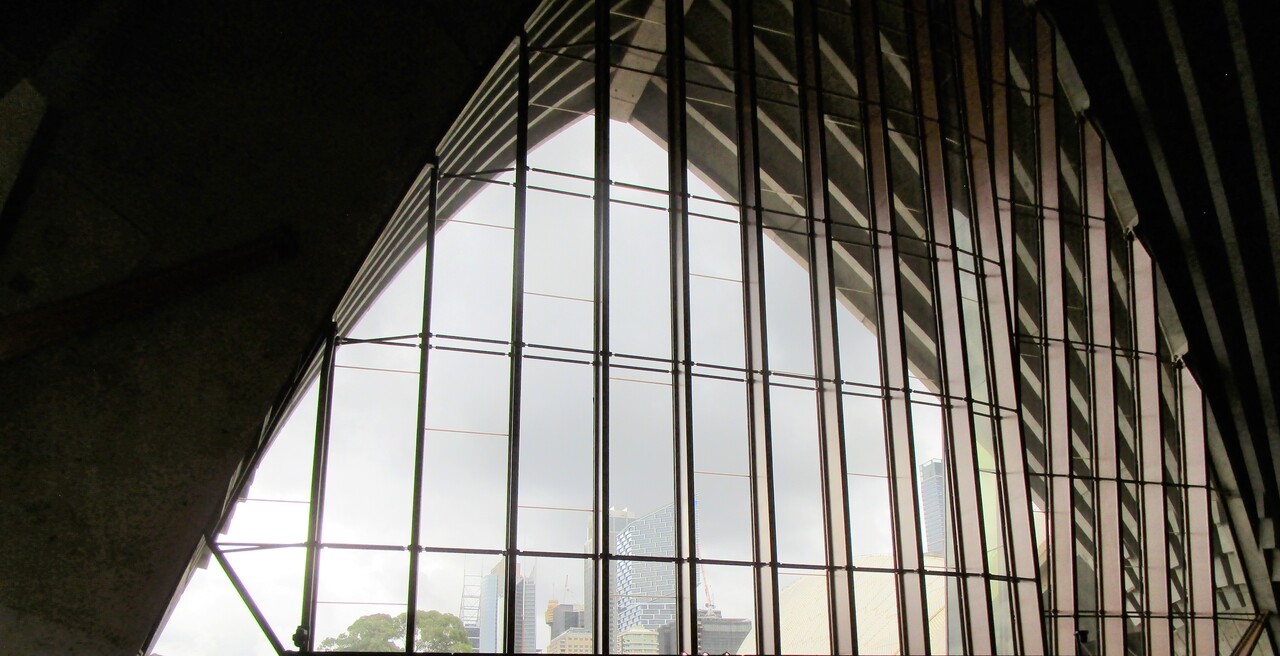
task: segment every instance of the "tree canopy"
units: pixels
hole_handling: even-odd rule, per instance
[[[403,652],[407,626],[407,612],[394,617],[384,613],[365,615],[357,619],[339,636],[326,638],[318,645],[322,651]],[[415,615],[415,651],[466,653],[473,651],[462,622],[457,616],[446,613],[418,610]]]

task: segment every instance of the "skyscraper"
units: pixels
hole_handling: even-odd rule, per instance
[[[676,614],[674,567],[669,563],[623,559],[628,556],[665,556],[671,553],[674,543],[674,519],[673,506],[669,504],[630,522],[617,534],[616,553],[620,559],[614,563],[614,597],[618,614],[612,624],[615,635],[637,627],[650,630],[656,630],[674,619]]]
[[[626,509],[617,510],[611,508],[609,514],[609,533],[605,544],[614,545],[615,553],[619,533],[623,530],[635,519],[635,515]],[[593,609],[594,590],[591,586],[587,586],[584,593],[584,604],[583,627],[589,630],[593,628],[594,616],[590,609]],[[617,609],[616,598],[610,597],[607,614],[609,627],[616,627]],[[594,578],[592,561],[586,560],[584,564],[584,581],[590,581]],[[593,539],[593,529],[589,524],[587,543],[585,551],[589,553],[594,550]],[[610,634],[616,636],[617,631]]]
[[[619,634],[620,649],[618,651],[622,654],[660,654],[657,632],[639,627],[635,627],[624,631]]]
[[[946,544],[947,502],[946,495],[945,468],[941,459],[933,459],[924,463],[920,467],[919,486],[924,515],[924,528],[926,543],[925,553],[945,556],[947,552]]]
[[[736,654],[752,627],[751,620],[744,618],[724,618],[721,610],[714,608],[702,608],[697,611],[696,639],[699,651],[715,654],[729,653]],[[661,653],[679,653],[676,621],[672,621],[659,628],[659,645]]]
[[[583,628],[570,628],[559,634],[552,637],[544,653],[553,654],[588,654],[593,653],[591,631]]]
[[[500,562],[485,576],[481,586],[480,605],[479,647],[481,652],[500,652],[504,650],[503,640],[504,620],[502,613],[505,596],[505,564]],[[536,585],[532,576],[526,577],[521,574],[517,565],[516,579],[514,590],[514,603],[510,605],[515,614],[515,635],[513,645],[516,653],[533,653],[536,649]]]
[[[553,600],[549,602],[545,617],[547,623],[550,628],[550,637],[555,638],[569,629],[584,628],[584,609],[576,604],[561,604]]]

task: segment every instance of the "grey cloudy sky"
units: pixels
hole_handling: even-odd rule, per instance
[[[406,545],[410,540],[419,357],[416,347],[344,345],[338,353],[323,539],[331,543]],[[427,546],[502,549],[505,536],[509,359],[502,355],[432,350],[428,377],[422,537]],[[521,418],[519,549],[581,553],[586,548],[592,502],[592,373],[590,365],[526,360]],[[491,339],[509,339],[513,195],[509,186],[489,185],[438,232],[431,332]],[[525,341],[534,344],[591,349],[593,309],[592,202],[586,199],[533,190],[527,216]],[[703,558],[751,560],[745,389],[743,382],[698,378],[693,389],[698,547]],[[671,357],[667,211],[614,203],[611,218],[611,348],[616,353],[665,358]],[[641,515],[673,502],[670,375],[618,370],[611,384],[611,506]],[[815,392],[774,386],[772,422],[779,557],[787,562],[820,564],[824,561]],[[264,500],[242,502],[223,542],[304,543],[316,396],[314,384],[271,448],[246,496]],[[743,366],[742,288],[737,224],[695,217],[690,224],[693,357],[700,363]],[[317,639],[338,634],[362,614],[404,612],[407,552],[326,549],[321,556]],[[213,561],[194,576],[155,650],[161,654],[272,653]],[[891,548],[881,410],[877,399],[848,397],[845,402],[851,492],[856,503],[850,527],[856,555],[886,554]],[[766,241],[765,259],[771,367],[813,375],[808,272],[774,241]],[[287,647],[300,611],[303,548],[231,553],[232,564]],[[424,259],[420,251],[372,305],[351,334],[360,337],[415,334],[420,330]],[[420,607],[458,614],[464,574],[485,574],[499,561],[497,557],[426,553],[421,559]],[[613,123],[613,179],[666,188],[667,159],[662,148],[627,124]],[[536,578],[539,613],[550,599],[580,604],[586,587],[581,560],[533,558],[521,560],[521,571]],[[592,124],[581,120],[534,150],[529,163],[535,167],[591,174]],[[749,568],[705,567],[705,583],[724,616],[751,617],[753,610]],[[839,335],[846,374],[875,365],[876,338],[842,305]],[[942,424],[936,408],[916,408],[917,460],[942,457]],[[535,174],[530,183],[581,191],[582,182]],[[620,190],[630,200],[665,204],[665,195]],[[713,189],[691,176],[691,193],[714,199]],[[539,647],[546,646],[548,627],[539,621]]]

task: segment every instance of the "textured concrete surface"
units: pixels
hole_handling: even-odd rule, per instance
[[[4,653],[134,654],[163,609],[238,462],[253,444],[267,410],[338,299],[368,246],[442,133],[510,38],[529,3],[516,2],[272,2],[153,2],[56,0],[43,3],[13,3],[0,10],[0,95],[25,78],[47,102],[47,111],[0,217],[0,327],[30,322],[62,333],[52,345],[28,342],[0,366],[0,640]],[[281,233],[292,248],[252,250],[216,276],[188,263]],[[174,269],[187,272],[180,285],[159,290],[135,282]],[[120,312],[92,310],[106,290],[126,300]]]

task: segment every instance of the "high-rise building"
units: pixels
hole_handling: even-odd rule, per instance
[[[616,509],[611,508],[608,521],[609,533],[604,544],[613,545],[615,550],[619,533],[635,519],[635,514],[626,509]],[[593,606],[594,592],[594,586],[586,585],[584,597],[584,605],[583,628],[593,629],[594,616],[590,610]],[[616,627],[617,608],[615,599],[611,596],[608,603],[607,615],[610,627]],[[593,538],[594,527],[589,524],[587,529],[586,552],[590,553],[594,551]],[[590,581],[594,579],[593,568],[594,564],[589,560],[584,562],[584,581]],[[616,630],[612,634],[616,636]]]
[[[513,604],[505,604],[505,565],[500,561],[482,581],[480,596],[479,650],[483,652],[500,652],[504,650],[504,609],[511,609],[515,614],[514,624],[516,633],[513,644],[516,653],[533,653],[536,649],[536,585],[532,576],[527,577],[521,574],[517,565]]]
[[[575,627],[566,630],[552,637],[549,642],[544,653],[551,654],[589,654],[594,652],[592,645],[592,634],[590,630],[579,627]]]
[[[674,568],[671,563],[642,560],[626,560],[626,556],[667,556],[672,552],[674,541],[674,521],[673,506],[669,504],[629,522],[616,536],[616,555],[620,558],[614,562],[615,573],[611,597],[617,608],[617,616],[611,627],[615,629],[641,628],[655,630],[674,619],[676,613]]]
[[[550,628],[550,637],[555,638],[570,629],[584,628],[584,611],[581,605],[573,604],[561,604],[553,600],[548,603],[545,616],[546,622]]]
[[[699,652],[714,654],[737,654],[746,636],[750,633],[752,626],[751,620],[744,618],[724,618],[721,610],[714,608],[702,608],[697,611],[696,642]],[[659,645],[661,653],[668,654],[680,653],[676,622],[672,621],[659,628]]]
[[[658,633],[652,630],[642,628],[637,626],[621,632],[618,637],[619,647],[618,652],[622,654],[660,654],[659,648]]]
[[[948,550],[946,533],[947,509],[945,467],[941,459],[933,459],[920,465],[919,482],[921,501],[923,507],[926,554],[946,555]]]

